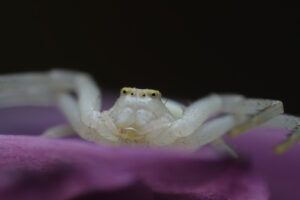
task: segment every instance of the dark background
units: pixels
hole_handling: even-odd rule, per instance
[[[1,51],[1,73],[17,72],[33,70],[45,70],[53,68],[69,68],[91,72],[102,88],[119,90],[122,86],[130,86],[159,89],[164,94],[170,97],[179,97],[193,100],[211,92],[224,92],[241,93],[247,96],[270,98],[283,100],[288,113],[300,115],[299,96],[299,75],[297,71],[299,64],[299,9],[294,6],[284,4],[278,1],[267,2],[244,1],[240,2],[226,1],[198,1],[198,3],[154,0],[148,1],[102,0],[98,1],[62,1],[58,3],[33,1],[13,2],[1,7],[5,10],[1,22]]]

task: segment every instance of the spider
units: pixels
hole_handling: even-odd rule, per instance
[[[261,125],[277,126],[291,130],[291,134],[282,143],[275,147],[276,153],[282,153],[300,139],[300,118],[283,114],[283,105],[281,101],[274,100],[246,98],[241,95],[231,94],[212,94],[198,100],[187,107],[174,100],[163,98],[161,93],[156,90],[125,87],[121,89],[120,96],[110,110],[100,112],[101,102],[101,92],[89,74],[81,72],[62,70],[53,70],[48,72],[12,74],[0,76],[0,106],[11,106],[25,104],[56,104],[66,117],[68,124],[61,125],[49,128],[41,135],[51,137],[61,137],[76,133],[82,138],[90,141],[117,144],[141,144],[149,146],[166,146],[166,145],[187,147],[196,149],[207,144],[215,144],[234,153],[221,137],[227,133],[231,135],[238,135],[252,128]]]

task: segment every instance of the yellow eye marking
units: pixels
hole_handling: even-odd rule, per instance
[[[161,97],[161,93],[157,90],[149,89],[147,91],[148,96],[153,97]]]
[[[120,92],[122,96],[123,95],[127,95],[136,96],[137,94],[142,97],[146,97],[147,96],[155,98],[156,97],[161,97],[161,93],[157,90],[149,89],[140,89],[128,87],[123,87]]]
[[[132,89],[133,88],[125,87],[121,89],[121,94],[122,94],[126,95],[131,93]]]

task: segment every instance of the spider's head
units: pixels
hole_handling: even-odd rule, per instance
[[[161,100],[161,94],[158,90],[148,89],[142,89],[127,87],[125,87],[121,89],[120,93],[120,97],[117,102],[117,105],[121,108],[130,108],[136,111],[140,110],[141,109],[150,111],[155,113],[159,113],[161,109],[162,105],[163,107],[164,105]]]

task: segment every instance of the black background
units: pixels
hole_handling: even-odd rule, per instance
[[[33,70],[45,70],[53,68],[68,68],[86,71],[92,74],[102,88],[119,90],[122,86],[130,86],[159,89],[165,95],[171,97],[179,97],[192,100],[212,92],[222,92],[241,93],[247,96],[278,99],[283,100],[287,112],[300,115],[299,96],[299,76],[297,70],[299,66],[299,9],[294,6],[283,4],[279,1],[265,2],[244,1],[240,2],[228,1],[196,1],[198,3],[154,0],[148,1],[101,0],[103,1],[62,1],[58,3],[42,1],[33,1],[13,2],[1,7],[5,10],[1,25],[1,63],[0,73],[18,72]]]

